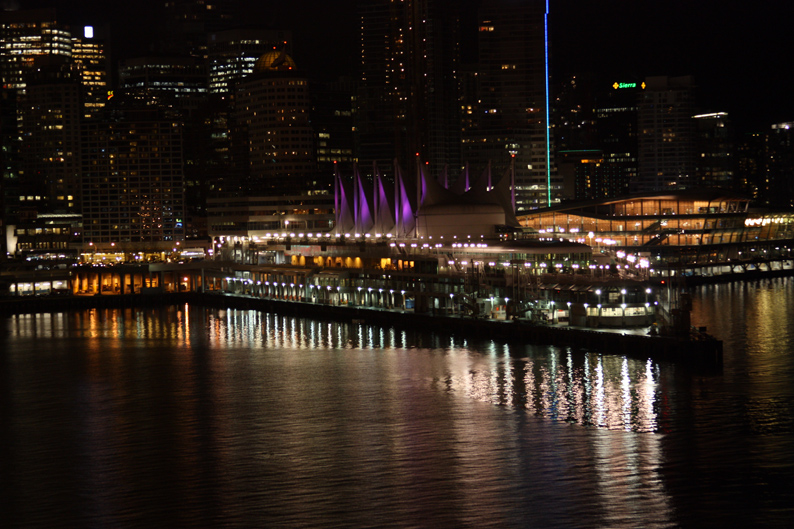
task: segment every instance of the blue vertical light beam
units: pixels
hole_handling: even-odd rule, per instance
[[[546,165],[547,187],[547,206],[551,207],[551,186],[550,129],[550,105],[549,82],[549,33],[548,26],[549,0],[546,0],[544,19],[545,57],[545,86],[546,106],[545,110],[546,114]]]

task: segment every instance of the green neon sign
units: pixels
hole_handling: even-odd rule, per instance
[[[636,82],[628,83],[620,82],[616,82],[611,86],[615,89],[624,89],[637,88],[638,84]],[[641,86],[641,88],[645,89],[645,83],[643,82]]]

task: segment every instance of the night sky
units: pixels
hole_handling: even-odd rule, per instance
[[[794,19],[794,4],[782,1],[746,2],[723,0],[551,0],[552,70],[555,82],[570,73],[593,73],[609,76],[694,75],[703,111],[728,111],[741,130],[764,130],[771,122],[794,121],[794,98],[790,95],[794,77],[794,39],[790,38],[789,27]],[[357,22],[354,9],[356,0],[239,1],[246,23],[265,27],[290,29],[294,32],[296,62],[311,76],[324,77],[351,72],[356,64]],[[68,23],[111,23],[114,34],[114,50],[126,55],[151,40],[153,18],[165,0],[140,0],[136,2],[115,2],[92,0],[16,0],[22,8],[56,6]],[[473,58],[476,48],[476,10],[479,0],[459,0],[464,7],[464,34],[468,39],[463,48],[468,58]]]

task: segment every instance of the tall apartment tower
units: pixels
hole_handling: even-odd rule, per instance
[[[39,56],[36,61],[36,69],[26,79],[26,90],[20,101],[19,110],[22,126],[21,175],[27,189],[45,198],[46,208],[63,212],[79,209],[80,185],[79,181],[80,125],[83,109],[83,94],[79,74],[71,63],[61,56]]]
[[[392,160],[396,159],[407,170],[413,169],[417,155],[434,175],[447,166],[450,172],[457,172],[460,166],[460,110],[457,79],[459,60],[459,8],[457,0],[360,0],[357,5],[360,18],[360,56],[359,87],[356,100],[356,137],[359,166],[367,172],[375,161],[384,173],[391,173]]]
[[[692,76],[674,77],[648,77],[645,82],[646,86],[640,97],[638,108],[638,133],[639,155],[638,164],[639,176],[632,184],[632,192],[651,192],[686,188],[696,184],[694,162],[695,150],[695,124],[693,118],[695,114],[694,81]]]
[[[248,183],[242,187],[249,192],[270,195],[285,195],[311,193],[316,187],[316,163],[313,146],[313,135],[309,117],[311,105],[308,87],[308,80],[299,73],[292,58],[284,52],[272,51],[263,55],[258,61],[253,74],[238,83],[235,106],[235,120],[247,142],[248,172]]]
[[[551,143],[549,127],[548,19],[548,3],[542,0],[496,0],[483,3],[479,13],[479,67],[476,105],[474,109],[473,127],[465,134],[463,158],[475,166],[490,163],[493,171],[502,171],[514,161],[515,177],[516,210],[521,211],[549,205],[557,201],[562,185],[556,176],[551,158]]]

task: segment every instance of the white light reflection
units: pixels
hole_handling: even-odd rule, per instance
[[[621,407],[624,427],[627,431],[631,431],[632,427],[631,408],[632,408],[631,389],[631,382],[629,374],[628,359],[624,357],[621,369],[621,380],[622,394],[623,398]]]

